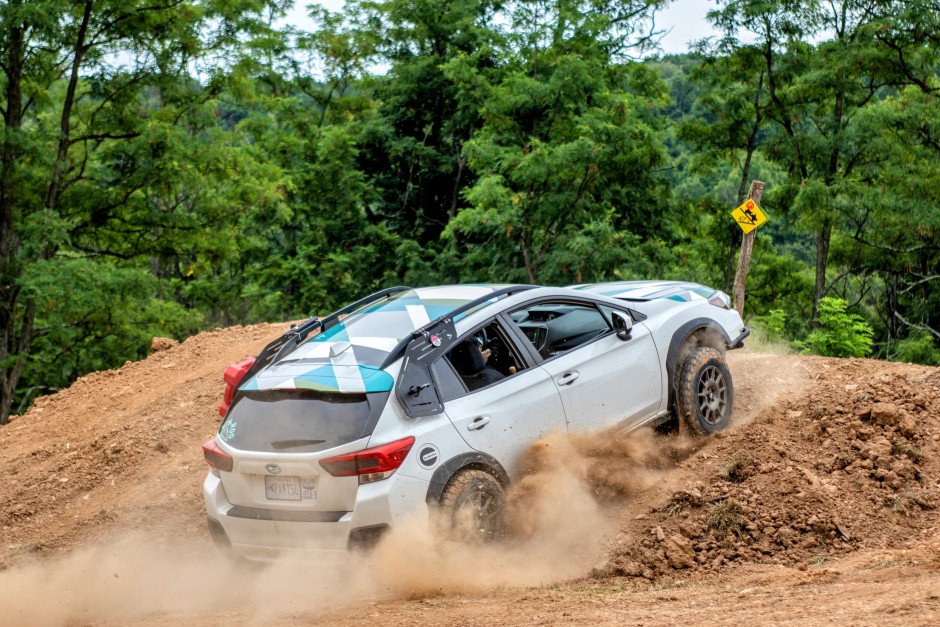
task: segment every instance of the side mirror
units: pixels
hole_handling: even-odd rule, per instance
[[[633,324],[631,317],[627,314],[617,311],[612,311],[612,322],[618,338],[623,341],[629,340],[631,336]]]

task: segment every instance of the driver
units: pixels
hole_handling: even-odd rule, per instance
[[[451,351],[450,358],[451,362],[466,384],[469,390],[473,391],[505,378],[503,374],[491,366],[486,365],[491,353],[490,349],[484,349],[480,343],[474,338],[461,342]]]

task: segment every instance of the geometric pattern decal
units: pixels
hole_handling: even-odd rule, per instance
[[[614,298],[641,300],[667,299],[682,302],[688,302],[696,300],[707,300],[715,291],[699,284],[693,283],[670,281],[625,281],[611,284],[598,284],[573,286],[577,289]]]
[[[394,384],[392,377],[379,368],[389,353],[414,330],[470,301],[499,289],[501,285],[465,285],[413,289],[369,305],[346,316],[325,331],[311,337],[278,363],[269,365],[241,386],[241,390],[284,389],[306,389],[330,392],[390,392]]]

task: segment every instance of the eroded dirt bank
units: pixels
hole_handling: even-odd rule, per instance
[[[523,505],[516,514],[517,540],[509,547],[474,551],[432,543],[406,530],[370,559],[281,566],[261,572],[235,570],[216,555],[205,533],[200,487],[204,473],[200,445],[215,432],[223,367],[257,350],[284,329],[281,324],[209,332],[112,372],[91,374],[59,394],[43,399],[0,433],[0,623],[19,624],[352,624],[383,620],[437,624],[810,623],[930,624],[940,620],[940,539],[936,506],[940,504],[940,370],[868,360],[841,360],[735,352],[730,357],[737,389],[734,429],[718,438],[699,443],[642,433],[624,441],[588,435],[542,442],[531,453],[532,474],[518,485]]]

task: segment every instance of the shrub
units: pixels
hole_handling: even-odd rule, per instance
[[[873,331],[860,315],[847,313],[847,303],[839,298],[825,297],[820,301],[819,314],[819,327],[811,331],[804,342],[796,342],[803,352],[834,357],[864,357],[872,353]]]

